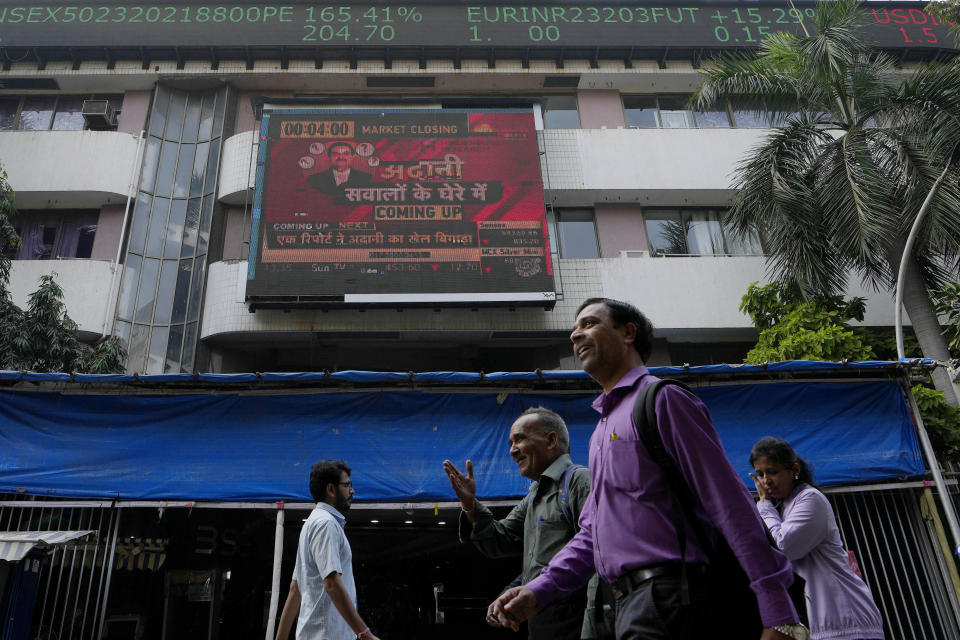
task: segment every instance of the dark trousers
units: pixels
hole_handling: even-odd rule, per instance
[[[635,589],[621,597],[616,603],[616,640],[699,640],[705,637],[719,637],[711,624],[710,603],[703,574],[690,574],[689,579],[690,605],[681,604],[680,576],[676,575],[657,576],[637,585]]]
[[[584,614],[587,602],[586,590],[582,589],[569,597],[552,603],[540,611],[527,622],[529,640],[580,640]]]

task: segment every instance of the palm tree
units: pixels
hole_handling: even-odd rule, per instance
[[[765,238],[770,254],[768,265],[776,278],[799,287],[808,299],[841,294],[852,270],[877,289],[893,289],[910,228],[922,204],[943,171],[948,176],[936,189],[905,272],[904,303],[924,355],[946,362],[950,357],[928,290],[940,288],[960,266],[960,174],[952,162],[960,137],[960,62],[925,64],[908,77],[890,56],[873,48],[861,35],[859,0],[836,0],[816,5],[811,35],[770,34],[757,55],[727,55],[703,71],[705,84],[694,99],[700,109],[731,104],[766,112],[779,126],[737,167],[737,196],[727,221],[740,236],[757,228]],[[945,371],[939,367],[933,380],[951,404],[957,404]]]

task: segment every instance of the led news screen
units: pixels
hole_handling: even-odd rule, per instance
[[[246,297],[252,306],[307,303],[398,304],[553,304],[555,294],[533,110],[355,110],[265,109],[262,118]]]

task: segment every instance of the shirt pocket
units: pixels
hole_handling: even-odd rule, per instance
[[[642,491],[648,486],[650,477],[656,477],[660,470],[649,457],[641,440],[619,438],[608,440],[605,444],[606,452],[604,464],[604,475],[603,482],[623,491],[632,492]]]

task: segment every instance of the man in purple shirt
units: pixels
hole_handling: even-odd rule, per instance
[[[534,580],[503,593],[493,605],[502,625],[513,628],[556,599],[581,587],[595,571],[618,591],[616,630],[618,640],[723,637],[724,630],[711,626],[709,598],[701,569],[709,558],[694,536],[688,536],[684,558],[688,565],[689,604],[682,604],[679,542],[670,515],[671,495],[660,469],[639,440],[632,418],[634,402],[641,389],[656,380],[643,365],[652,349],[652,325],[638,309],[624,302],[594,297],[581,304],[571,336],[573,352],[605,392],[592,403],[601,418],[590,440],[589,461],[592,489],[579,519],[580,531]],[[751,581],[764,624],[761,640],[786,640],[806,637],[787,590],[793,578],[788,560],[769,545],[749,492],[726,458],[708,411],[699,398],[680,387],[670,384],[659,390],[655,403],[659,431],[666,450],[701,503],[706,516],[723,535]]]

